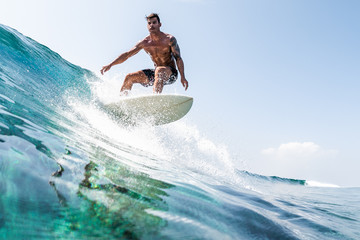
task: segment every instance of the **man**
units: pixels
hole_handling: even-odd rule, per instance
[[[147,69],[128,74],[125,78],[121,90],[121,94],[126,95],[131,89],[134,83],[139,83],[146,87],[153,86],[153,93],[161,93],[164,85],[171,84],[177,80],[178,73],[175,65],[175,61],[181,77],[181,82],[186,91],[188,87],[188,82],[185,77],[184,70],[184,64],[180,54],[180,49],[175,38],[172,35],[164,33],[160,31],[161,24],[159,16],[155,12],[146,17],[147,21],[147,27],[150,34],[138,43],[130,50],[122,54],[110,64],[105,66],[101,70],[101,75],[108,71],[113,66],[122,63],[139,52],[140,50],[144,49],[150,56],[156,69]]]

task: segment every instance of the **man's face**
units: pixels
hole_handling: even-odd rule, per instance
[[[147,20],[147,27],[150,33],[152,32],[156,32],[160,30],[161,24],[162,23],[159,23],[156,17],[152,18],[151,18]]]

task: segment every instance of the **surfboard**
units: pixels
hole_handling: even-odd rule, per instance
[[[152,125],[161,125],[170,123],[179,120],[187,114],[191,108],[193,103],[193,98],[188,96],[171,94],[156,94],[150,95],[127,97],[122,97],[119,101],[103,105],[109,111],[112,116],[124,123],[131,124],[136,124],[142,122],[150,123]]]

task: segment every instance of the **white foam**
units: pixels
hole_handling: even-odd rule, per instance
[[[0,94],[0,97],[12,103],[15,103],[13,100],[4,95]]]
[[[306,181],[306,183],[304,183],[308,186],[313,187],[322,187],[333,188],[337,188],[340,186],[333,184],[327,183],[323,183],[315,181],[313,181],[309,180],[311,181]]]

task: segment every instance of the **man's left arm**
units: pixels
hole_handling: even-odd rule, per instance
[[[176,41],[175,37],[171,37],[171,50],[174,57],[176,61],[177,67],[180,73],[181,78],[181,82],[185,89],[186,91],[188,87],[188,82],[185,77],[184,69],[184,65],[183,61],[181,57],[179,45],[177,43],[177,39]]]

